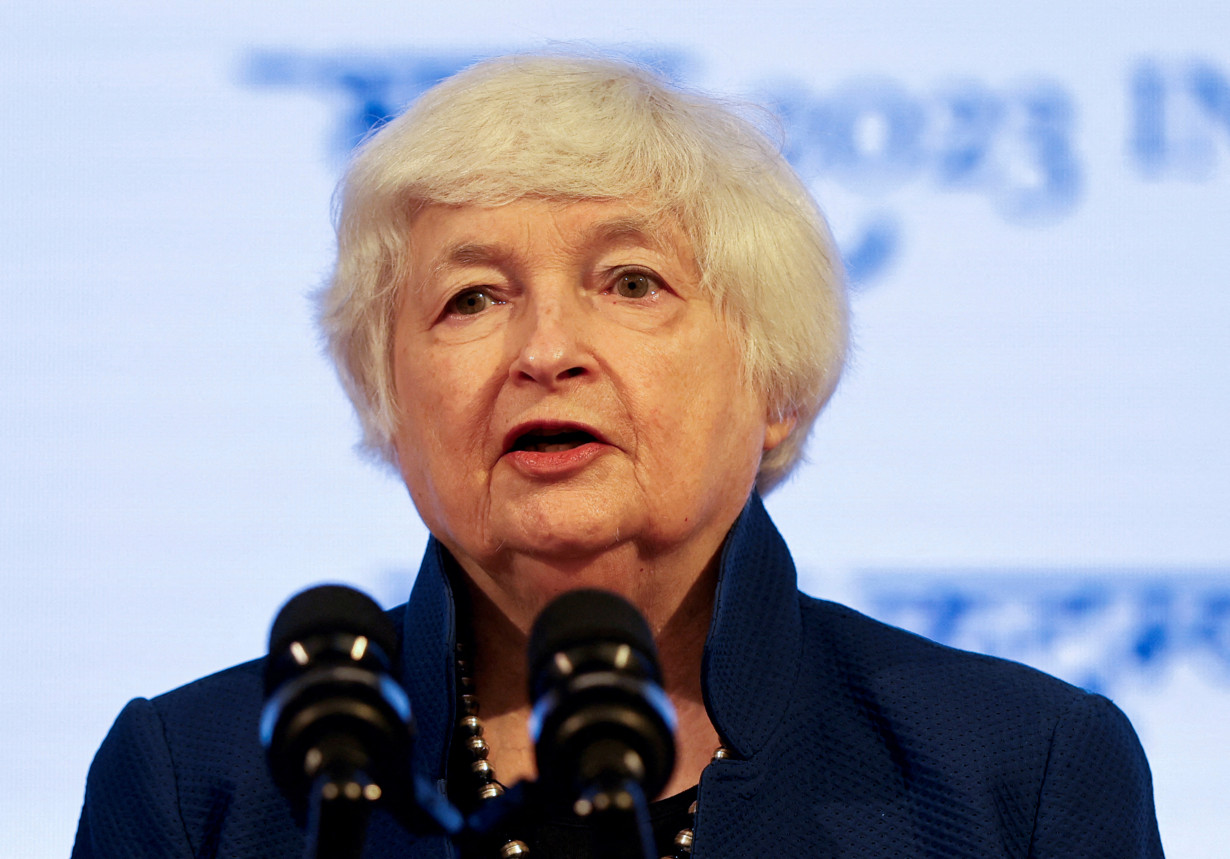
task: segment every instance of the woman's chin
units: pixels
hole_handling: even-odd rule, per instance
[[[602,556],[635,539],[641,524],[636,516],[627,516],[628,508],[639,506],[620,503],[619,493],[603,486],[543,488],[491,512],[489,539],[505,557],[513,553],[543,561],[556,561],[567,566],[582,564]]]
[[[591,522],[561,519],[551,524],[540,527],[522,529],[503,540],[500,553],[512,563],[517,564],[516,556],[539,564],[558,567],[562,575],[576,575],[592,564],[599,563],[613,554],[622,554],[621,548],[633,536],[613,527],[609,519]]]

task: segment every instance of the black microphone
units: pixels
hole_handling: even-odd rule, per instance
[[[661,792],[671,775],[675,760],[673,708],[662,688],[656,648],[646,621],[630,603],[615,594],[598,590],[578,590],[563,594],[545,608],[533,626],[529,648],[530,697],[533,704],[530,728],[535,745],[540,785],[548,802],[571,807],[579,816],[607,821],[596,844],[601,853],[636,856],[652,850],[648,834],[647,800]],[[630,847],[616,849],[609,820],[622,818],[640,831],[628,834]]]
[[[260,734],[275,781],[301,816],[306,811],[309,829],[308,857],[359,857],[371,806],[384,797],[402,803],[410,790],[413,726],[409,699],[396,680],[397,636],[390,620],[373,600],[355,589],[328,584],[301,592],[286,603],[271,628],[269,653],[264,672],[266,700],[261,717]]]

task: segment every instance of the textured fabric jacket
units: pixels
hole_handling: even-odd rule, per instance
[[[1161,858],[1148,766],[1132,727],[1113,703],[1020,665],[947,648],[798,592],[792,557],[755,495],[727,539],[704,661],[704,686],[710,717],[736,757],[709,765],[700,782],[694,846],[696,859],[757,855],[892,859]],[[260,660],[221,672],[152,700],[134,699],[121,713],[91,766],[73,857],[242,857],[250,859],[303,856],[304,836],[270,778],[257,735],[262,696]],[[404,681],[419,724],[414,766],[442,788],[454,714],[454,604],[441,545],[432,540],[407,605],[392,611],[403,643]],[[453,850],[444,837],[413,838],[378,811],[369,828],[365,857],[447,858]]]

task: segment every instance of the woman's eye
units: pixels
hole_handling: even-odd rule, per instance
[[[628,298],[644,298],[656,292],[657,285],[653,278],[646,274],[633,272],[621,275],[616,282],[614,289],[620,296]]]
[[[478,288],[466,290],[453,297],[448,304],[448,311],[453,314],[462,315],[473,315],[481,312],[497,302],[484,290]]]

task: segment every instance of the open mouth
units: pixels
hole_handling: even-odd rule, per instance
[[[511,447],[511,451],[527,451],[549,453],[570,450],[597,440],[594,435],[584,430],[572,429],[551,430],[539,429],[524,433],[516,438]]]

